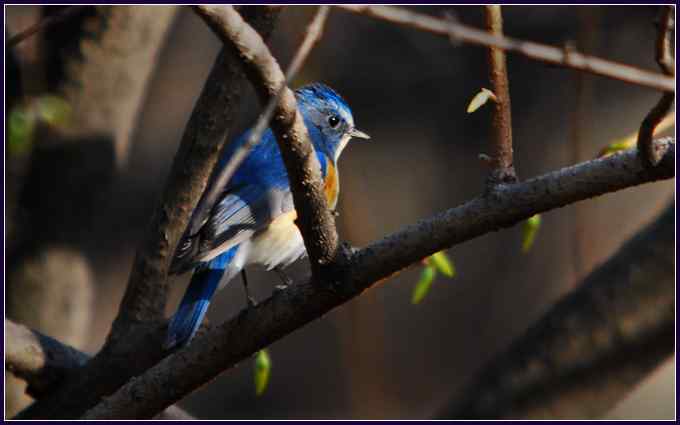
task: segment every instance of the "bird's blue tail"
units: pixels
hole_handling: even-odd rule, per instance
[[[211,300],[225,271],[223,268],[202,268],[195,271],[177,311],[170,322],[164,348],[170,349],[176,346],[182,346],[189,342],[196,332],[202,322]]]

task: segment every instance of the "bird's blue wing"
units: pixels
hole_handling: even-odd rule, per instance
[[[241,188],[237,191],[226,195],[214,209],[212,214],[201,230],[201,245],[199,249],[199,257],[204,261],[217,254],[249,238],[257,231],[265,227],[278,216],[293,209],[292,193],[286,189],[279,189],[257,185],[249,185]]]

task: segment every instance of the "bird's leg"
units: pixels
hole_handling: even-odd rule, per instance
[[[243,269],[242,271],[241,269],[242,282],[243,284],[246,297],[247,306],[249,309],[255,307],[256,305],[255,299],[251,297],[249,290],[247,277],[245,269]]]
[[[282,282],[282,285],[277,285],[275,289],[282,290],[284,289],[293,283],[292,279],[284,272],[282,267],[278,266],[274,268],[274,270],[278,275]]]

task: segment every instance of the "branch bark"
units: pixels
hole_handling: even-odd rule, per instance
[[[249,27],[232,6],[195,6],[197,12],[224,43],[238,55],[246,73],[264,106],[281,91],[271,124],[272,131],[276,138],[288,174],[295,207],[298,217],[296,221],[304,240],[314,277],[321,277],[326,271],[334,266],[339,245],[334,219],[329,209],[322,189],[321,170],[313,147],[310,141],[301,115],[297,108],[295,97],[292,91],[285,85],[286,79],[278,64],[259,35]]]
[[[505,53],[502,49],[491,46],[488,54],[489,74],[492,90],[495,94],[492,127],[493,136],[491,166],[492,170],[489,177],[489,183],[492,187],[502,183],[513,183],[517,181],[513,159],[512,134],[511,105]],[[484,5],[486,27],[489,33],[499,37],[503,37],[503,25],[501,9],[501,5]]]
[[[5,333],[7,340],[5,358],[5,369],[26,381],[29,385],[27,391],[32,397],[39,397],[64,378],[66,374],[84,365],[88,361],[89,356],[69,346],[65,345],[54,339],[9,320],[5,318]]]
[[[508,52],[518,53],[532,59],[629,83],[665,91],[674,91],[674,79],[661,74],[649,71],[583,54],[573,50],[568,50],[538,43],[510,38],[491,35],[485,31],[458,23],[413,12],[407,9],[387,6],[336,5],[341,9],[373,18],[385,20],[393,23],[442,36],[447,38],[484,46],[493,46]]]
[[[653,141],[653,136],[655,129],[664,118],[671,110],[675,97],[675,92],[669,90],[661,96],[659,100],[646,116],[641,124],[638,134],[637,144],[638,150],[644,163],[648,166],[655,166],[661,158],[660,153],[655,151]],[[659,25],[659,29],[656,44],[656,57],[659,67],[670,77],[674,76],[674,66],[672,56],[671,38],[674,22],[674,6],[663,6]]]
[[[28,384],[27,392],[32,396],[38,398],[46,392],[53,390],[65,376],[79,369],[89,360],[90,356],[74,348],[24,326],[5,319],[6,350],[5,361],[5,368],[16,376],[25,380]],[[158,415],[156,419],[192,419],[193,417],[177,406],[170,406]]]
[[[462,391],[463,400],[443,410],[440,418],[499,419],[569,419],[601,417],[628,393],[639,382],[674,352],[674,209],[672,203],[658,219],[624,244],[612,257],[586,277],[578,289],[564,298],[522,337],[487,366],[476,380]]]
[[[166,278],[169,265],[174,249],[205,186],[209,175],[218,157],[220,147],[230,128],[239,100],[239,89],[245,80],[242,70],[228,50],[223,49],[218,56],[191,115],[170,172],[162,198],[152,220],[145,240],[139,249],[120,309],[104,348],[79,372],[62,385],[59,391],[38,401],[19,414],[17,418],[75,418],[99,402],[102,397],[113,392],[131,377],[140,374],[165,356],[162,347],[165,324],[163,314],[167,295]],[[249,22],[266,37],[270,35],[279,10],[267,7],[243,7],[242,11]]]
[[[213,185],[211,191],[202,197],[195,213],[197,223],[203,223],[210,212],[212,207],[222,193],[223,189],[248,155],[252,148],[257,145],[269,125],[283,91],[296,75],[303,64],[315,43],[320,39],[330,8],[329,6],[321,6],[306,31],[305,37],[286,72],[286,85],[279,88],[276,95],[269,100],[264,110],[253,127],[246,143],[239,147],[231,156],[226,165],[222,168]],[[199,229],[191,229],[192,234]]]
[[[657,142],[666,152],[659,166],[652,169],[644,167],[633,150],[575,165],[513,185],[504,186],[490,195],[478,197],[464,204],[417,223],[353,253],[346,268],[331,278],[333,283],[312,280],[277,292],[256,307],[243,311],[235,318],[212,329],[124,386],[85,414],[86,419],[125,418],[148,418],[256,352],[355,297],[375,283],[442,249],[515,224],[533,215],[578,201],[639,184],[674,177],[675,144],[666,140]]]

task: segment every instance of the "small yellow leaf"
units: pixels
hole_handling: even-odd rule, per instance
[[[263,394],[267,387],[270,376],[271,368],[271,360],[267,350],[263,349],[257,353],[254,364],[254,375],[255,391],[258,396]]]
[[[496,96],[492,91],[485,88],[482,88],[480,92],[475,95],[470,102],[467,108],[467,113],[471,113],[475,111],[485,104],[491,99],[496,102]]]
[[[428,258],[428,264],[430,265],[447,277],[452,278],[455,276],[456,272],[455,267],[453,263],[448,257],[444,251],[441,251],[434,254]]]
[[[420,279],[414,288],[412,295],[412,304],[416,304],[420,303],[427,294],[436,275],[436,271],[433,267],[429,266],[425,266],[422,270]]]
[[[625,138],[627,139],[621,139],[614,142],[609,145],[603,149],[598,153],[598,157],[603,157],[611,155],[615,153],[633,148],[636,144],[637,140],[635,139],[631,139]]]
[[[541,224],[541,218],[540,214],[536,214],[524,222],[523,229],[522,252],[526,253],[530,250],[534,243],[536,236]]]

